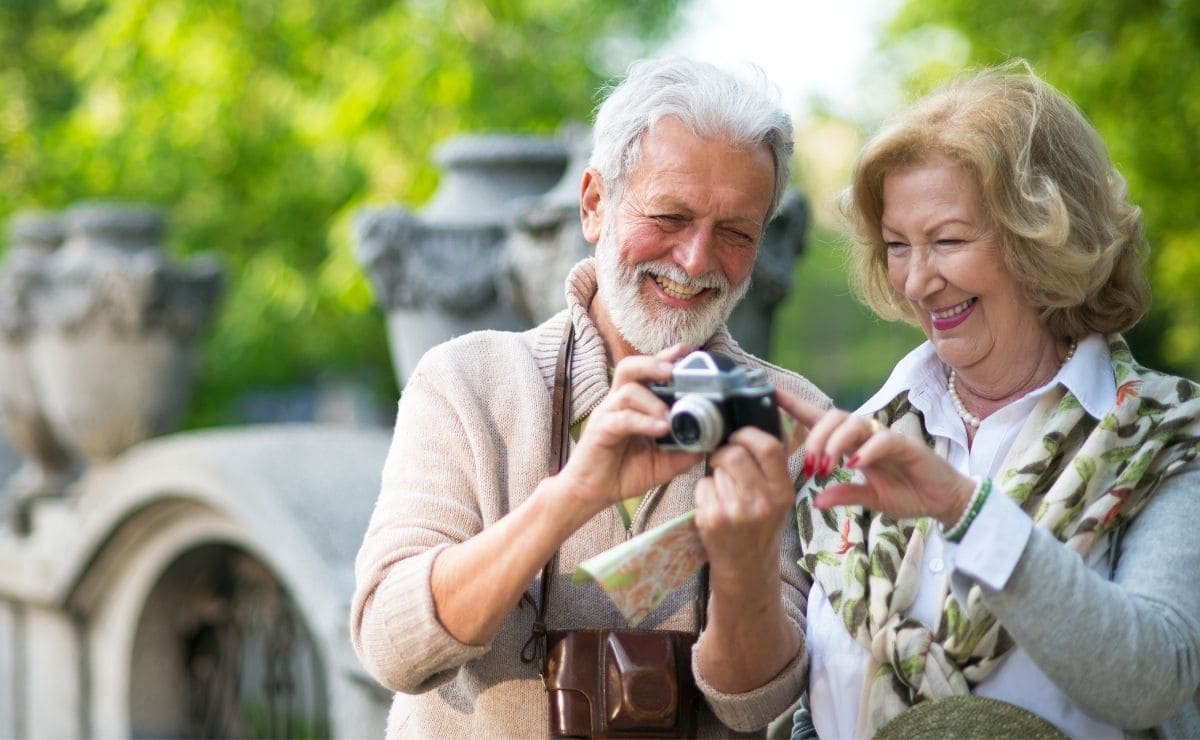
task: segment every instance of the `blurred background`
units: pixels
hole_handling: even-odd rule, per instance
[[[430,151],[458,132],[499,130],[550,134],[568,120],[589,121],[598,88],[638,56],[674,51],[716,60],[756,61],[779,84],[797,121],[795,183],[811,200],[814,217],[806,253],[795,263],[794,286],[775,323],[774,360],[813,379],[846,405],[872,392],[898,357],[920,339],[912,329],[873,321],[847,294],[842,268],[842,230],[831,201],[844,182],[859,142],[895,107],[954,71],[1020,56],[1073,97],[1100,129],[1146,218],[1155,298],[1153,314],[1131,338],[1140,360],[1195,376],[1200,372],[1200,221],[1194,214],[1200,182],[1200,4],[1191,0],[1023,0],[993,5],[964,0],[855,0],[834,4],[781,0],[573,0],[345,0],[336,4],[305,0],[2,0],[0,15],[0,221],[23,209],[58,209],[81,200],[103,198],[153,204],[166,209],[166,247],[172,254],[218,253],[226,268],[227,290],[201,346],[197,386],[185,420],[188,427],[234,424],[281,412],[297,392],[315,385],[348,384],[363,390],[387,420],[399,390],[390,367],[381,312],[352,254],[348,220],[356,210],[378,201],[422,205],[439,184]]]
[[[793,191],[763,242],[746,322],[732,328],[777,363],[806,375],[846,407],[866,399],[921,336],[914,328],[877,321],[849,295],[845,273],[846,237],[834,204],[862,141],[892,111],[956,71],[1021,57],[1075,100],[1101,131],[1145,218],[1155,299],[1152,312],[1128,338],[1142,363],[1200,377],[1200,136],[1200,0],[841,0],[341,0],[0,0],[0,322],[0,415],[13,445],[0,438],[0,737],[380,737],[390,698],[358,665],[347,635],[354,557],[372,509],[402,380],[427,344],[471,327],[528,324],[562,298],[559,273],[585,251],[576,221],[580,142],[602,87],[640,56],[680,53],[720,63],[755,62],[777,83],[797,125]]]

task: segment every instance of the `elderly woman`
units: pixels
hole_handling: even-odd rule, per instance
[[[1027,70],[1008,67],[961,79],[930,95],[880,130],[861,153],[845,203],[856,237],[859,293],[879,316],[917,324],[929,339],[900,361],[880,391],[855,414],[783,402],[810,429],[805,465],[812,477],[799,494],[797,516],[803,567],[814,579],[806,609],[811,719],[821,737],[868,737],[914,704],[954,695],[988,696],[1034,712],[1071,737],[1106,738],[1145,728],[1200,737],[1194,697],[1200,677],[1200,551],[1193,532],[1200,519],[1200,386],[1137,365],[1120,334],[1139,319],[1148,303],[1139,215],[1096,132],[1069,100]]]

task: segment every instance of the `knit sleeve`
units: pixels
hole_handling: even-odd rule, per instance
[[[350,624],[352,644],[362,664],[381,684],[396,692],[421,693],[449,680],[464,663],[487,652],[488,647],[465,645],[450,635],[438,621],[434,607],[430,579],[434,559],[444,548],[472,537],[483,528],[473,476],[473,455],[466,427],[458,411],[439,390],[439,374],[426,368],[415,373],[405,388],[399,406],[392,442],[383,470],[381,491],[355,563],[356,586],[353,598]]]
[[[1132,730],[1158,726],[1192,700],[1200,680],[1200,551],[1195,542],[1195,523],[1200,520],[1200,471],[1190,471],[1167,480],[1154,498],[1130,525],[1120,545],[1118,566],[1111,582],[1087,566],[1082,559],[1042,530],[1034,530],[1008,583],[1000,590],[984,590],[985,604],[1052,681],[1093,718]]]

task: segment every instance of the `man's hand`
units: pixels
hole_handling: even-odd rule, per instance
[[[665,382],[671,379],[674,361],[687,352],[685,347],[678,345],[652,356],[633,356],[623,359],[615,369],[612,386],[604,401],[591,413],[583,434],[559,477],[579,505],[575,507],[584,521],[605,507],[623,499],[643,494],[654,487],[667,482],[700,462],[703,457],[699,454],[659,448],[654,440],[668,434],[667,405],[646,387],[649,382]]]
[[[801,635],[785,613],[781,600],[780,545],[784,526],[791,521],[795,491],[788,472],[786,443],[759,429],[747,426],[732,434],[728,443],[710,457],[710,472],[696,488],[696,524],[709,557],[711,594],[708,625],[700,641],[699,671],[712,686],[727,693],[743,693],[767,684],[796,656],[801,644]]]
[[[750,596],[764,595],[767,590],[776,600],[779,594],[778,579],[778,552],[783,528],[790,519],[795,493],[787,469],[787,462],[782,442],[768,433],[754,427],[744,427],[733,434],[728,443],[710,457],[710,474],[700,481],[696,490],[696,523],[710,560],[710,578],[713,589]]]

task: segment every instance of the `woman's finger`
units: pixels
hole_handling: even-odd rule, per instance
[[[877,503],[875,493],[869,486],[853,483],[841,483],[828,486],[814,496],[812,502],[813,507],[817,509],[826,509],[839,506],[861,506],[871,509],[877,509]]]
[[[856,416],[850,416],[832,432],[826,444],[826,452],[836,461],[844,458],[854,458],[859,455],[861,448],[876,436],[883,433],[883,429],[872,417]]]
[[[776,399],[777,405],[807,428],[813,427],[828,410],[802,400],[782,389],[776,389]]]
[[[916,444],[902,436],[891,432],[883,428],[867,437],[857,448],[847,463],[847,467],[858,469],[867,469],[888,461],[904,467],[904,460],[913,458],[914,448],[917,455],[926,453],[932,456],[937,456],[925,446]]]
[[[805,445],[806,454],[805,463],[805,474],[827,474],[836,461],[829,449],[829,439],[837,429],[850,418],[850,414],[840,409],[829,409],[810,430]]]

